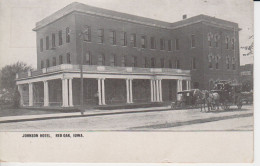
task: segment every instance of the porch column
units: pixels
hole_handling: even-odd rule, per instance
[[[183,91],[182,90],[182,80],[177,80],[177,92]],[[177,99],[180,100],[180,95],[177,95]]]
[[[159,84],[159,80],[157,78],[156,83],[156,88],[157,98],[157,102],[161,101],[160,100],[160,91]]]
[[[133,97],[132,93],[133,95],[132,90],[132,81],[134,80],[130,79],[129,79],[130,93],[130,97],[129,95],[130,99],[129,99],[131,104],[132,102],[133,104]]]
[[[48,81],[46,80],[47,81],[43,81],[44,85],[44,106],[49,106],[49,92]]]
[[[102,105],[102,103],[101,96],[102,98],[101,93],[101,80],[102,79],[98,78],[98,93],[99,105]]]
[[[62,93],[63,105],[61,106],[65,107],[68,107],[68,79],[62,79]]]
[[[152,79],[150,80],[151,90],[151,102],[154,102],[154,85],[152,84],[154,84]]]
[[[153,88],[154,94],[153,92],[154,97],[153,95],[154,101],[155,103],[157,100],[157,95],[156,91],[157,93],[156,88],[156,80],[153,80]]]
[[[73,88],[72,83],[73,78],[70,78],[69,81],[69,106],[72,107],[73,107],[73,91],[72,86]]]
[[[103,77],[102,82],[102,104],[105,105],[106,105],[105,100],[105,80]]]
[[[190,80],[186,80],[186,84],[187,90],[190,90],[191,88],[190,84]]]
[[[29,106],[33,106],[33,83],[29,83]]]
[[[129,79],[126,79],[126,85],[127,99],[127,103],[130,103],[130,90],[129,83]]]
[[[162,80],[160,78],[159,83],[159,92],[160,90],[159,97],[159,101],[162,102],[162,83],[161,85]]]
[[[24,106],[23,93],[23,88],[21,87],[23,87],[20,83],[18,86],[18,90],[20,94],[20,105],[23,106]]]

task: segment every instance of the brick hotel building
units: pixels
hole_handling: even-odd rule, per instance
[[[185,14],[182,20],[174,23],[170,23],[99,8],[89,6],[75,2],[38,22],[33,30],[36,32],[37,50],[37,70],[17,74],[17,83],[21,96],[21,106],[52,106],[73,107],[80,104],[80,64],[83,63],[84,90],[84,105],[105,105],[121,103],[122,104],[160,102],[175,101],[177,91],[193,88],[210,89],[216,80],[224,80],[239,81],[239,68],[240,64],[239,53],[239,24],[204,15],[187,18]]]

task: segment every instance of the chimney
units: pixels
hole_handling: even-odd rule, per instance
[[[185,15],[187,14],[183,15],[183,20],[187,18],[187,15]]]

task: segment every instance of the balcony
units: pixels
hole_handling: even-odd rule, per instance
[[[157,75],[177,75],[190,76],[190,70],[186,70],[167,68],[149,68],[129,67],[122,67],[114,66],[116,67],[108,66],[87,65],[83,65],[83,72],[86,73],[99,73],[128,74],[136,74]],[[21,73],[17,74],[16,79],[23,79],[31,77],[36,77],[42,75],[61,72],[80,72],[80,65],[65,64],[61,64],[63,65],[53,66],[48,68],[44,68],[40,70],[30,71],[23,73]]]

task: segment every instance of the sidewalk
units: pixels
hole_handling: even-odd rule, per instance
[[[163,107],[159,107],[139,108],[129,109],[109,110],[86,110],[82,116],[80,112],[66,113],[52,113],[46,114],[32,115],[12,116],[0,117],[0,123],[20,122],[25,121],[44,120],[51,119],[70,118],[78,117],[95,116],[105,115],[120,114],[144,112],[162,111],[166,111],[170,110],[170,106],[165,106]]]

